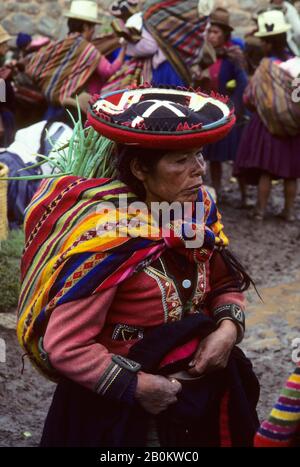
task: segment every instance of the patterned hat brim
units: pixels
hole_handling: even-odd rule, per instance
[[[199,148],[207,144],[216,142],[222,139],[230,132],[236,121],[236,117],[234,116],[228,121],[217,127],[209,130],[205,129],[198,132],[187,131],[171,134],[167,132],[142,132],[138,130],[122,128],[118,125],[100,121],[90,112],[88,116],[88,123],[98,132],[102,135],[113,141],[127,145],[136,145],[147,148],[155,148],[175,150]]]
[[[99,133],[115,142],[127,145],[135,145],[147,148],[155,148],[175,150],[199,148],[207,144],[215,142],[225,137],[233,127],[236,121],[233,108],[227,104],[227,99],[222,96],[209,96],[200,92],[178,89],[173,90],[154,88],[146,89],[129,89],[121,90],[102,96],[95,96],[90,104],[88,112],[88,123]],[[151,113],[153,107],[157,110],[157,106],[166,107],[170,113],[175,115],[175,128],[173,118],[172,127],[160,116],[159,128],[156,128],[156,114]],[[124,99],[125,101],[124,114],[129,111],[134,112],[136,108],[133,104],[141,102],[151,107],[129,117],[135,119],[122,122]],[[206,111],[207,106],[217,110],[217,114],[213,114],[213,118],[202,118],[207,116]],[[187,99],[189,103],[181,105],[176,103],[178,98]],[[133,123],[138,123],[142,121],[148,124],[136,127]],[[149,99],[139,100],[142,93],[144,98],[149,95]],[[170,99],[175,98],[175,101],[166,101],[170,92]],[[152,118],[152,127],[149,126],[149,118]],[[153,100],[153,96],[159,96],[159,100]],[[129,105],[125,102],[129,95]],[[132,103],[132,95],[136,101]],[[196,117],[196,121],[192,119],[194,114]],[[189,115],[184,112],[188,111]],[[176,119],[179,114],[180,118]]]

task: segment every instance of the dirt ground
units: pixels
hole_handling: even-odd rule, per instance
[[[265,417],[286,377],[293,370],[292,353],[292,340],[300,335],[300,255],[299,251],[300,237],[300,220],[291,225],[275,218],[275,214],[282,206],[282,183],[274,185],[268,216],[264,222],[255,221],[248,219],[248,211],[238,209],[239,199],[237,184],[230,181],[230,166],[227,166],[224,199],[220,206],[227,232],[231,241],[231,248],[248,268],[265,302],[260,301],[253,290],[247,293],[249,304],[247,310],[248,317],[247,333],[242,346],[253,362],[255,370],[262,386],[260,402],[258,407],[260,418]],[[36,446],[39,441],[44,420],[51,401],[51,397],[55,386],[37,373],[25,358],[25,368],[22,376],[22,354],[15,337],[15,318],[13,314],[1,314],[0,319],[0,338],[6,342],[7,363],[0,363],[0,446]],[[296,210],[300,219],[300,196],[298,195]],[[251,202],[255,202],[255,188],[251,190]]]

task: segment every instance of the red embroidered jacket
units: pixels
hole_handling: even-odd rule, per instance
[[[151,265],[116,287],[95,295],[59,306],[52,313],[44,338],[44,348],[53,367],[66,377],[102,395],[108,392],[128,370],[123,369],[111,359],[115,355],[126,356],[131,346],[142,337],[145,330],[166,322],[181,319],[184,313],[194,313],[201,309],[208,314],[212,314],[214,309],[222,305],[234,303],[244,308],[244,295],[239,292],[223,293],[212,300],[208,309],[206,304],[208,293],[230,282],[232,278],[219,252],[215,251],[210,261],[184,268],[166,252],[162,257],[164,268],[159,270],[156,263]],[[182,285],[183,280],[190,279],[195,272],[194,286],[187,290]]]

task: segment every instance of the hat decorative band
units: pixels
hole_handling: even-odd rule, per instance
[[[220,139],[226,135],[235,123],[234,109],[227,97],[221,96],[213,93],[209,96],[199,91],[189,90],[181,88],[168,89],[164,88],[152,88],[145,85],[138,88],[121,90],[101,96],[95,95],[90,103],[88,114],[88,123],[95,128],[98,132],[114,141],[125,144],[133,144],[148,147],[167,149],[178,149],[197,148],[203,145]]]

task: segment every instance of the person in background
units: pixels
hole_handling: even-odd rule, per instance
[[[285,18],[282,11],[272,10],[261,13],[258,17],[259,29],[255,36],[261,38],[261,47],[265,56],[253,76],[245,93],[245,102],[255,112],[243,135],[235,163],[234,174],[241,179],[244,187],[248,184],[258,185],[257,205],[253,213],[253,218],[259,220],[264,218],[272,186],[272,179],[284,179],[284,207],[279,216],[288,221],[295,221],[294,204],[297,192],[297,180],[300,176],[300,160],[299,156],[300,138],[300,102],[294,102],[291,87],[291,81],[300,74],[299,58],[294,58],[287,45],[287,32],[292,27],[285,22]],[[246,197],[246,188],[243,196]]]
[[[248,83],[245,59],[240,45],[242,41],[237,41],[233,42],[231,36],[233,29],[230,24],[228,11],[222,8],[218,8],[213,11],[210,20],[210,27],[208,31],[208,42],[214,47],[216,54],[216,61],[205,72],[205,76],[209,79],[205,79],[203,85],[206,91],[214,91],[224,95],[229,95],[234,105],[237,118],[237,124],[231,133],[221,141],[207,146],[204,152],[205,159],[210,162],[210,171],[212,184],[220,201],[222,172],[222,162],[235,159],[238,146],[246,121],[245,115],[246,111],[243,101],[243,94]]]
[[[12,75],[12,69],[5,65],[5,59],[9,48],[8,41],[12,38],[0,24],[0,77],[1,81],[0,96],[0,146],[8,146],[13,140],[15,132],[15,94],[11,83]]]
[[[282,8],[284,13],[286,22],[292,27],[287,33],[287,41],[289,46],[291,50],[294,55],[299,56],[300,54],[300,18],[298,10],[289,1],[281,0],[271,0],[272,7],[273,6]]]
[[[69,34],[65,39],[51,43],[36,53],[29,56],[25,64],[25,71],[37,84],[45,96],[49,104],[49,108],[45,118],[48,119],[63,112],[62,105],[63,100],[74,96],[84,90],[91,93],[100,91],[102,85],[122,64],[125,53],[122,48],[118,57],[112,64],[102,55],[91,42],[95,31],[96,24],[102,24],[98,17],[98,8],[96,2],[88,0],[74,0],[71,4],[70,10],[64,14],[68,19]]]
[[[194,69],[198,69],[202,54],[205,41],[207,26],[212,9],[213,1],[203,2],[196,0],[188,0],[184,2],[175,0],[170,3],[156,1],[143,3],[143,12],[136,13],[127,19],[124,30],[119,32],[124,35],[128,42],[126,51],[127,55],[124,65],[104,86],[104,92],[109,92],[123,88],[134,83],[138,85],[148,82],[156,86],[180,86],[187,87],[193,85]],[[130,40],[128,34],[131,30],[134,40]],[[127,2],[123,1],[122,6]]]

